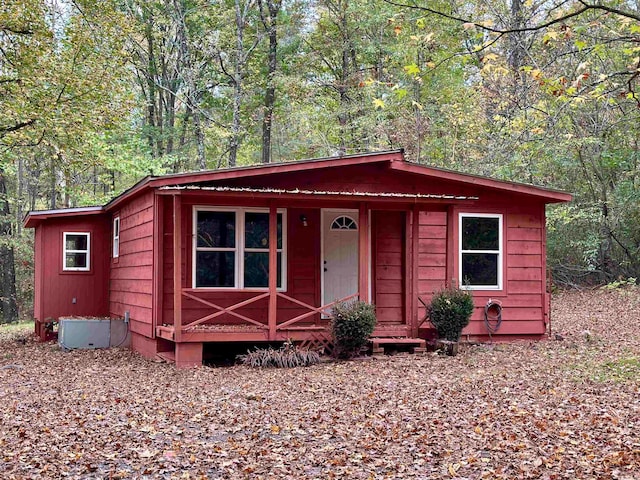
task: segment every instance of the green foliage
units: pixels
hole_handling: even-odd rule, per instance
[[[375,306],[371,304],[361,301],[352,301],[354,302],[337,303],[333,308],[333,319],[331,324],[334,347],[334,355],[339,358],[352,358],[358,355],[363,347],[367,345],[368,340],[376,325]]]
[[[428,316],[430,321],[436,329],[440,339],[457,342],[459,340],[462,330],[468,325],[474,308],[472,293],[456,288],[447,288],[435,293],[429,306],[428,311]]]
[[[625,279],[621,278],[615,281],[610,282],[602,287],[603,289],[608,290],[614,290],[623,288],[628,287],[633,287],[637,285],[637,278],[630,277]]]
[[[575,193],[574,203],[549,208],[548,261],[558,285],[609,284],[619,278],[640,277],[640,115],[637,78],[640,26],[620,2],[620,10],[604,15],[597,4],[576,16],[573,3],[531,2],[467,2],[463,7],[439,0],[429,1],[429,11],[367,0],[295,0],[280,3],[277,21],[277,69],[268,76],[269,39],[264,2],[249,0],[210,2],[203,0],[156,1],[20,0],[0,4],[0,68],[0,168],[6,180],[21,307],[30,308],[31,241],[17,226],[27,209],[102,204],[145,175],[226,166],[232,137],[238,139],[237,165],[260,162],[266,85],[275,85],[271,154],[276,161],[403,147],[407,160],[563,189]]]
[[[633,356],[623,357],[604,362],[591,361],[585,362],[579,365],[574,365],[572,369],[577,375],[578,379],[588,379],[594,382],[603,383],[618,383],[637,382],[640,378],[640,358]]]
[[[238,359],[245,365],[256,368],[289,368],[310,366],[320,362],[320,356],[318,352],[307,350],[301,350],[291,342],[287,341],[280,349],[266,348],[258,348],[252,351],[248,351],[246,355],[239,355]]]

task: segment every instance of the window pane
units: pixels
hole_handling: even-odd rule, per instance
[[[87,250],[87,235],[81,235],[67,234],[66,237],[66,250]]]
[[[246,252],[244,256],[244,285],[246,288],[261,287],[268,287],[269,259],[269,254],[266,252]],[[281,266],[282,260],[281,253],[278,253],[277,258],[278,269],[277,270],[277,286],[281,288],[282,282],[282,275]]]
[[[203,252],[199,251],[196,255],[196,287],[234,287],[235,257],[235,252]]]
[[[197,247],[203,247],[235,248],[235,212],[225,212],[199,211],[197,215]]]
[[[87,253],[66,253],[66,268],[87,268]]]
[[[247,212],[245,215],[245,248],[268,248],[269,236],[269,213],[255,213]]]
[[[255,213],[247,212],[245,215],[245,248],[269,248],[269,213]],[[277,213],[277,248],[282,250],[282,230],[283,214]]]
[[[283,230],[282,224],[283,220],[283,216],[280,212],[277,215],[277,249],[282,249],[282,228]]]
[[[498,286],[498,254],[488,254],[464,253],[462,256],[462,279],[463,285],[469,285]]]
[[[473,217],[462,217],[462,250],[499,250],[499,218]]]

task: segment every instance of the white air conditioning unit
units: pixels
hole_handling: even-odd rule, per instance
[[[107,348],[110,346],[110,319],[90,318],[74,318],[64,317],[59,319],[58,342],[61,347],[65,349],[84,349]]]

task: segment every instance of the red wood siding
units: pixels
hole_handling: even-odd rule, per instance
[[[43,320],[46,318],[43,312],[43,297],[44,293],[43,284],[44,269],[43,256],[43,245],[44,225],[42,225],[35,229],[34,240],[34,319]]]
[[[404,279],[407,271],[404,264],[405,250],[405,212],[399,211],[372,211],[373,272],[374,300],[379,327],[390,324],[405,324],[404,299]]]
[[[460,212],[471,213],[503,213],[503,289],[499,291],[473,291],[475,308],[470,324],[464,331],[464,335],[485,336],[487,331],[484,321],[484,307],[490,299],[501,301],[503,308],[502,314],[503,322],[497,335],[541,335],[545,333],[544,309],[545,263],[543,247],[544,211],[540,204],[529,208],[518,207],[516,199],[505,198],[503,206],[493,204],[485,208],[477,206],[470,208],[457,207],[453,211],[453,223],[449,229],[453,237],[450,259],[453,278],[458,279],[458,216]],[[420,296],[427,304],[434,292],[444,287],[447,282],[447,214],[443,212],[421,212],[419,224],[419,247],[418,290]],[[425,317],[424,308],[420,305],[419,320]]]
[[[418,277],[418,293],[421,299],[428,304],[434,291],[442,289],[446,282],[447,246],[447,212],[426,212],[422,211],[419,216]],[[419,320],[423,319],[425,315],[424,309],[420,303],[419,308]]]
[[[364,192],[385,192],[458,195],[465,196],[480,196],[483,202],[488,204],[501,202],[511,195],[498,192],[488,187],[456,183],[455,181],[429,178],[411,173],[399,171],[391,171],[383,164],[345,166],[338,171],[329,168],[314,170],[313,175],[306,172],[295,172],[257,177],[228,179],[223,181],[211,181],[211,185],[218,185],[238,187],[295,189],[295,188],[325,191]]]
[[[489,300],[499,300],[502,305],[502,324],[496,335],[543,335],[546,330],[544,311],[544,299],[546,263],[543,252],[544,210],[541,205],[526,207],[518,206],[516,199],[505,199],[505,203],[510,203],[509,207],[484,209],[490,213],[503,213],[503,290],[495,292],[489,291],[474,291],[474,302],[476,307],[469,326],[465,329],[464,334],[479,336],[488,335],[484,320],[484,307]],[[455,271],[458,269],[456,254]],[[479,211],[476,207],[473,211]]]
[[[152,335],[153,226],[153,192],[148,192],[125,203],[119,211],[113,213],[109,216],[110,228],[107,235],[109,250],[109,257],[111,257],[112,235],[111,229],[112,219],[118,216],[120,220],[120,240],[119,257],[111,260],[109,302],[109,314],[114,317],[123,317],[126,311],[130,312],[130,331],[149,337]]]
[[[56,319],[62,316],[90,316],[103,317],[108,315],[108,275],[110,246],[108,242],[109,234],[109,221],[107,217],[102,216],[68,217],[47,220],[36,227],[36,247],[34,317],[40,320]],[[90,232],[90,270],[86,272],[64,271],[62,266],[63,246],[63,232]]]

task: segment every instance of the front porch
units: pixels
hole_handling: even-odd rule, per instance
[[[233,192],[174,189],[164,189],[157,193],[158,238],[157,253],[156,298],[161,299],[154,310],[154,337],[175,344],[175,361],[180,367],[201,362],[202,344],[220,342],[273,342],[291,340],[305,344],[327,344],[330,340],[331,308],[337,303],[357,299],[376,304],[379,320],[373,336],[377,338],[418,338],[423,315],[418,305],[419,292],[430,279],[421,279],[419,272],[420,259],[434,250],[433,260],[423,260],[434,278],[432,284],[443,285],[447,269],[447,220],[452,202],[464,202],[462,198],[412,198],[414,204],[407,204],[406,198],[335,198],[309,199],[307,195],[252,191],[251,199]],[[256,252],[262,254],[263,286],[247,289],[242,283],[249,283],[247,268],[242,269],[243,255],[246,267],[248,256]],[[227,255],[232,264],[227,272],[211,274],[199,264],[201,250],[206,254]],[[234,239],[223,245],[222,234],[206,231],[205,221],[222,213],[233,228],[227,226],[224,234]],[[249,232],[254,232],[256,226],[248,224],[249,215],[260,215],[265,227],[258,248],[249,249]],[[436,224],[431,227],[420,224],[421,212],[433,212]],[[421,227],[424,235],[446,237],[420,246]],[[213,240],[202,247],[199,240],[205,232]],[[337,220],[335,238],[330,224]],[[218,287],[225,282],[232,284],[232,288]]]

